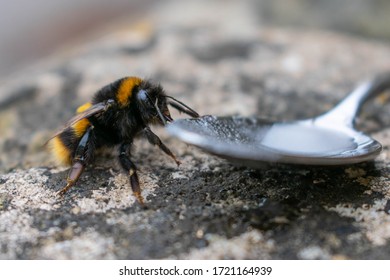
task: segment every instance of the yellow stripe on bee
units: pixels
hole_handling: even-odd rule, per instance
[[[137,77],[128,77],[123,80],[120,85],[118,89],[117,96],[117,100],[121,107],[128,106],[130,97],[131,97],[133,88],[140,85],[142,81],[143,80]]]
[[[87,129],[90,125],[90,124],[89,120],[85,118],[75,123],[72,127],[76,137],[79,138],[81,138],[84,134]],[[85,111],[91,107],[92,105],[92,104],[88,102],[78,107],[76,111],[77,113],[81,113]]]
[[[54,156],[55,160],[60,164],[66,165],[70,165],[71,163],[71,155],[69,150],[63,143],[59,137],[58,136],[54,138],[48,143],[50,143],[50,147]]]
[[[85,111],[91,107],[93,105],[89,102],[86,103],[82,105],[77,108],[76,113],[81,113]]]
[[[91,124],[88,119],[83,119],[75,123],[72,127],[76,137],[79,138],[81,138],[84,134],[87,129]]]

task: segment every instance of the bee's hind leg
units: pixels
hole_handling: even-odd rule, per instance
[[[119,160],[122,167],[128,174],[129,175],[130,183],[133,193],[140,205],[145,208],[144,200],[141,194],[141,190],[135,164],[131,161],[130,157],[130,152],[131,144],[127,143],[123,143],[120,147],[119,154]]]
[[[62,196],[63,195],[75,184],[82,173],[84,171],[85,167],[81,162],[78,161],[74,163],[69,171],[67,179],[67,183],[65,187],[58,192],[57,194]]]
[[[56,194],[60,195],[64,195],[77,181],[84,170],[86,165],[92,158],[93,153],[95,149],[93,138],[94,138],[93,128],[89,127],[84,134],[81,139],[76,150],[75,155],[72,161],[72,166],[69,171],[67,178],[67,185]]]

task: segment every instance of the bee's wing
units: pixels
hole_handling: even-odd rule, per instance
[[[100,113],[107,111],[107,109],[113,105],[114,101],[114,100],[110,99],[110,100],[103,102],[98,103],[93,105],[84,111],[78,114],[72,118],[59,130],[49,139],[46,141],[45,145],[52,139],[54,138],[63,132],[63,131],[72,126],[79,121],[89,117],[94,116]]]

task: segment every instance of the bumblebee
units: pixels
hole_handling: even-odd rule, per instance
[[[125,77],[106,86],[97,91],[90,102],[84,104],[77,109],[77,114],[67,122],[65,126],[55,134],[48,142],[54,156],[58,162],[70,166],[66,185],[57,194],[64,195],[77,181],[87,165],[93,160],[96,149],[103,147],[119,147],[119,162],[124,171],[127,172],[133,193],[140,204],[144,207],[136,166],[131,159],[131,148],[135,137],[142,135],[152,144],[157,146],[179,165],[181,163],[170,150],[149,127],[151,124],[163,126],[173,121],[168,106],[169,105],[181,112],[195,118],[199,117],[198,113],[183,103],[170,96],[166,95],[162,87],[149,81],[134,77]]]

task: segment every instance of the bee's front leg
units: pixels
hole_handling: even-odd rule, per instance
[[[180,165],[181,163],[176,157],[170,150],[169,148],[165,146],[165,145],[156,134],[155,135],[147,125],[143,130],[143,132],[145,136],[151,144],[156,145],[168,155],[175,161],[177,165]]]

